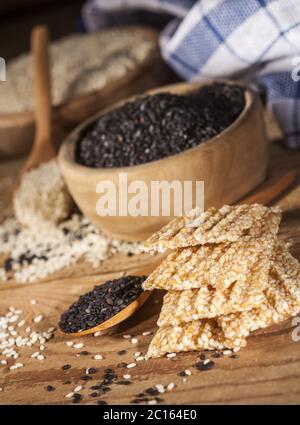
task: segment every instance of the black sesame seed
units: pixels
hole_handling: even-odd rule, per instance
[[[98,400],[97,403],[99,405],[107,405],[108,403],[104,400]]]
[[[133,384],[132,383],[132,382],[127,380],[124,380],[116,382],[116,384],[121,385],[125,385],[125,386]]]
[[[55,391],[56,388],[50,385],[49,384],[46,388],[46,389],[48,392],[52,392]]]
[[[94,398],[99,396],[99,393],[95,392],[92,392],[90,395],[90,397]]]
[[[92,377],[88,375],[84,375],[80,377],[80,380],[87,381],[92,379]]]
[[[99,385],[94,385],[89,388],[92,390],[100,390],[101,386]]]
[[[153,396],[159,395],[159,391],[155,388],[152,387],[147,389],[146,388],[145,393],[150,395]]]
[[[129,166],[145,163],[176,154],[197,145],[218,134],[232,123],[243,110],[245,103],[244,90],[241,86],[220,83],[206,86],[195,92],[185,95],[178,95],[163,93],[143,97],[128,103],[102,116],[83,131],[76,147],[75,155],[77,163],[96,168],[105,168]]]
[[[63,332],[68,333],[76,332],[89,329],[109,319],[118,313],[126,307],[142,293],[142,284],[146,276],[128,276],[106,282],[105,284],[97,286],[90,292],[79,297],[78,301],[71,305],[69,309],[61,315],[60,327]],[[79,355],[87,355],[91,353],[86,351],[82,351]]]
[[[65,364],[62,368],[63,370],[67,370],[71,368],[71,365],[69,364]]]
[[[93,374],[97,373],[98,370],[96,368],[90,367],[92,368],[89,368],[87,372],[89,373],[87,374]]]
[[[212,361],[210,361],[204,364],[204,362],[200,362],[196,363],[195,367],[199,370],[202,371],[206,371],[212,369],[215,365],[216,364]]]
[[[117,354],[121,356],[127,354],[127,351],[125,350],[120,350]]]
[[[66,381],[65,382],[64,380],[63,385],[67,385],[71,384],[71,381],[69,380]]]

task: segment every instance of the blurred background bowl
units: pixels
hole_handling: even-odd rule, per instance
[[[96,206],[99,196],[96,192],[96,186],[100,181],[107,180],[114,182],[117,188],[119,183],[119,173],[127,173],[128,185],[133,181],[140,180],[150,186],[151,181],[203,181],[205,185],[204,199],[206,208],[212,206],[219,207],[225,204],[232,204],[259,185],[266,177],[269,155],[269,145],[266,135],[263,110],[259,96],[250,90],[246,89],[245,94],[245,107],[239,117],[228,127],[218,135],[192,148],[175,155],[141,165],[121,168],[104,168],[96,169],[80,165],[75,162],[75,146],[83,130],[105,113],[125,103],[124,101],[118,103],[99,113],[74,130],[67,138],[60,149],[59,162],[64,178],[75,201],[83,214],[91,220],[93,224],[108,234],[117,238],[132,241],[144,240],[168,222],[173,217],[159,216],[140,216],[136,217],[128,216],[99,216],[96,212]],[[151,91],[146,94],[153,94],[161,92],[168,92],[176,94],[184,94],[199,89],[202,85],[213,84],[213,80],[199,84],[181,83],[159,88]],[[126,101],[136,99],[132,97]],[[227,81],[228,84],[237,84]],[[173,207],[171,202],[171,212]]]

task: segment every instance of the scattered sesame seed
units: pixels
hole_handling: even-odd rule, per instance
[[[21,327],[25,324],[25,320],[24,319],[20,321],[17,326],[20,327]]]
[[[223,353],[224,355],[228,356],[232,355],[232,351],[230,350],[224,350]]]
[[[40,354],[40,352],[36,352],[32,353],[30,357],[33,358],[35,358],[39,356]]]
[[[160,393],[164,393],[165,391],[164,386],[161,384],[157,384],[156,387],[159,392]]]
[[[7,361],[3,359],[3,360],[0,361],[1,365],[7,365]]]
[[[75,393],[71,392],[65,395],[67,396],[64,397],[68,398],[72,398],[74,394]]]
[[[62,366],[62,368],[63,370],[67,370],[71,368],[71,365],[70,364],[66,364]]]
[[[172,358],[176,357],[176,353],[170,353],[165,356],[168,358]]]
[[[192,372],[188,369],[187,370],[186,368],[185,373],[187,376],[191,376]]]
[[[46,388],[46,389],[48,392],[52,392],[55,391],[56,388],[50,385],[49,384]]]
[[[148,405],[156,405],[157,404],[157,400],[153,399],[154,400],[149,400],[148,403]]]
[[[172,382],[168,384],[167,389],[168,390],[170,391],[174,389],[176,385],[174,385],[176,384]]]
[[[39,361],[43,361],[45,358],[45,356],[40,354],[40,355],[37,356],[37,358]]]
[[[136,363],[131,363],[127,365],[127,367],[128,369],[136,367]]]
[[[122,336],[124,339],[130,339],[131,337],[131,335],[126,334]]]
[[[132,344],[137,344],[138,340],[137,338],[132,338],[131,341]]]
[[[74,345],[73,341],[68,341],[67,340],[66,345],[70,347]]]
[[[95,338],[96,337],[103,335],[102,334],[102,332],[100,331],[98,331],[93,334]]]
[[[140,356],[136,358],[136,361],[141,361],[145,360],[145,357],[144,356]]]
[[[74,393],[78,392],[82,390],[82,386],[80,385],[76,386],[74,389]]]
[[[130,379],[131,379],[131,375],[130,374],[127,374],[123,375],[123,378],[127,380]]]
[[[205,359],[203,362],[204,365],[208,364],[210,361],[209,359]]]
[[[33,319],[34,323],[38,323],[42,321],[44,317],[43,315],[38,315],[40,316],[37,316]]]
[[[73,348],[78,349],[82,348],[84,345],[83,343],[77,343],[73,345]]]
[[[34,299],[31,299],[30,302],[31,305],[36,305],[37,303],[38,302]]]
[[[139,352],[135,352],[134,355],[134,357],[138,357],[143,353]]]
[[[98,354],[94,356],[94,359],[97,360],[102,360],[103,358],[104,357],[100,354]]]
[[[148,336],[152,334],[152,332],[148,331],[146,331],[141,334],[144,336]]]

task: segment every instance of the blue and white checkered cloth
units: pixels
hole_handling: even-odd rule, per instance
[[[215,78],[236,78],[266,87],[268,105],[276,117],[284,133],[287,146],[291,148],[300,148],[300,0],[129,0],[89,0],[83,10],[84,23],[89,31],[94,31],[109,24],[112,18],[122,12],[123,16],[134,10],[140,10],[168,14],[174,16],[160,34],[160,43],[162,55],[171,67],[184,79],[193,81]]]

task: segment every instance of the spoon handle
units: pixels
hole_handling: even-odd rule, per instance
[[[36,107],[35,106],[36,122],[36,144],[39,145],[46,142],[45,140],[50,142],[51,126],[51,84],[49,66],[48,46],[49,34],[46,26],[38,26],[33,29],[31,36],[31,43],[33,55],[33,73],[34,91]]]

